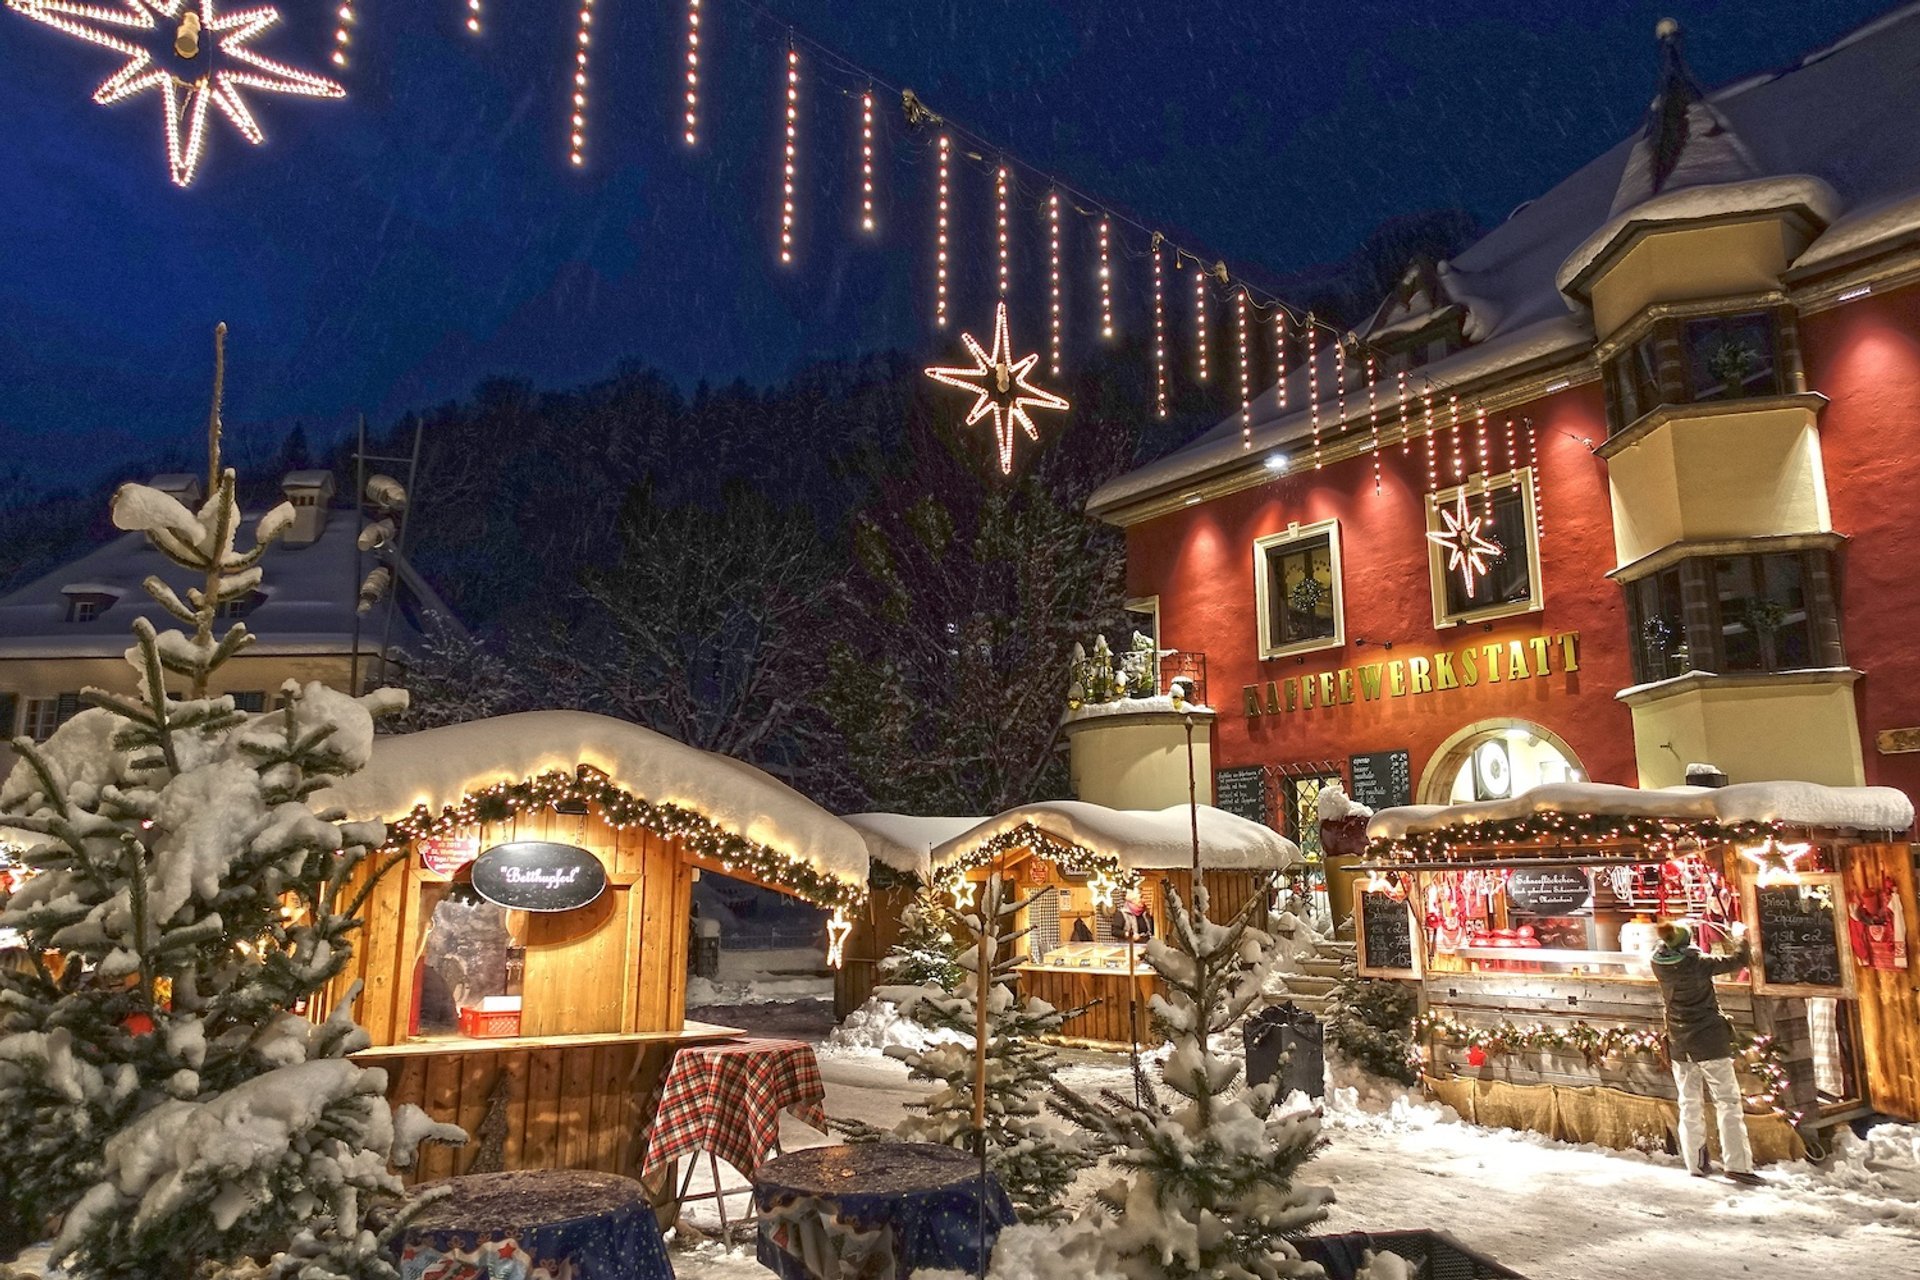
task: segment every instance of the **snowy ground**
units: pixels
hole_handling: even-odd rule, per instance
[[[722,950],[718,978],[689,977],[687,999],[689,1016],[703,1022],[750,1029],[757,1035],[821,1040],[832,1028],[833,979],[824,965],[824,950],[819,945],[799,948],[762,950]]]
[[[1772,1186],[1749,1192],[1718,1180],[1692,1179],[1672,1160],[1576,1148],[1506,1131],[1488,1131],[1459,1123],[1429,1103],[1363,1108],[1351,1094],[1336,1094],[1327,1111],[1328,1148],[1308,1167],[1311,1179],[1334,1189],[1338,1197],[1325,1231],[1439,1227],[1535,1280],[1748,1280],[1753,1277],[1920,1275],[1920,1127],[1882,1126],[1869,1143],[1853,1143],[1829,1169],[1777,1166],[1765,1171]],[[865,1047],[822,1049],[828,1114],[890,1125],[918,1095],[901,1065]],[[750,1239],[731,1248],[710,1240],[675,1251],[675,1267],[682,1280],[744,1280],[768,1275],[753,1259]],[[1130,1088],[1123,1056],[1072,1052],[1062,1079],[1082,1088]],[[831,1140],[790,1118],[783,1119],[783,1143],[788,1150]],[[693,1225],[718,1233],[712,1201],[690,1207]],[[730,1219],[746,1210],[744,1194],[730,1201]],[[728,1186],[742,1181],[722,1168]]]

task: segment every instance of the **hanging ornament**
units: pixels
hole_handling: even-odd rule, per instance
[[[874,157],[873,96],[870,88],[861,95],[862,141],[861,153],[862,189],[862,230],[871,233],[876,229],[874,209]]]
[[[846,918],[844,909],[837,907],[827,925],[828,943],[826,957],[826,962],[829,968],[837,970],[843,966],[845,945],[853,927],[852,922]]]
[[[1112,284],[1110,258],[1110,228],[1108,220],[1103,217],[1098,225],[1099,285],[1101,321],[1101,335],[1103,339],[1113,339],[1114,333],[1112,302]]]
[[[1459,570],[1468,599],[1475,597],[1479,580],[1488,572],[1488,561],[1503,554],[1501,547],[1481,534],[1484,517],[1470,514],[1464,489],[1457,494],[1455,508],[1438,508],[1437,514],[1444,528],[1427,532],[1428,539],[1448,551],[1447,571]]]
[[[1037,352],[1012,360],[1007,307],[1004,301],[997,306],[994,343],[990,354],[970,334],[962,333],[962,341],[975,363],[969,367],[931,367],[925,370],[926,375],[941,383],[975,393],[977,397],[964,422],[969,426],[989,416],[993,419],[1000,466],[1003,474],[1011,474],[1016,425],[1035,443],[1040,437],[1027,409],[1067,410],[1071,407],[1065,399],[1036,387],[1027,380],[1039,358]]]
[[[590,51],[592,40],[593,0],[581,0],[576,35],[574,87],[570,137],[570,163],[576,167],[583,167],[586,135],[586,116],[588,103]]]
[[[799,80],[799,55],[790,42],[787,57],[787,77],[780,261],[784,264],[791,264],[793,260],[797,158],[797,135]]]
[[[335,66],[344,69],[349,65],[348,49],[351,43],[351,30],[357,23],[357,11],[353,0],[342,0],[336,11],[337,24],[334,33],[334,49],[331,55],[331,60]]]
[[[684,131],[684,141],[690,146],[697,144],[699,116],[699,55],[701,8],[701,0],[689,0],[687,19]]]
[[[152,89],[160,92],[170,175],[176,186],[190,186],[205,148],[208,106],[217,107],[247,142],[259,146],[265,139],[242,90],[331,98],[345,97],[345,88],[330,79],[266,58],[251,47],[252,41],[280,21],[279,10],[264,6],[228,13],[217,11],[217,0],[124,0],[122,9],[70,0],[6,0],[7,5],[24,16],[72,37],[107,48],[126,57],[123,66],[95,89],[93,101],[109,106]],[[183,78],[172,65],[156,62],[155,49],[193,64],[194,79]]]
[[[1061,254],[1059,196],[1057,189],[1049,193],[1048,210],[1049,231],[1050,355],[1049,369],[1052,376],[1060,377],[1062,368],[1063,324],[1060,261]]]
[[[1155,341],[1154,350],[1157,417],[1164,420],[1168,415],[1166,341],[1166,326],[1164,302],[1164,284],[1160,233],[1154,232],[1151,247],[1153,281],[1153,304]]]
[[[936,327],[945,328],[948,317],[948,270],[949,210],[951,143],[947,135],[941,134],[937,146],[937,185]]]

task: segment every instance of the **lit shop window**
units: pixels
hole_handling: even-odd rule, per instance
[[[1287,532],[1257,539],[1254,547],[1260,651],[1263,658],[1338,647],[1345,643],[1339,531],[1336,520],[1291,527]]]
[[[1530,475],[1523,470],[1484,482],[1477,481],[1429,495],[1426,507],[1430,566],[1436,626],[1446,627],[1462,622],[1502,617],[1539,609],[1542,605],[1534,500]]]

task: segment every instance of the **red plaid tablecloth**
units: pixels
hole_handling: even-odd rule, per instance
[[[671,1065],[650,1132],[646,1171],[704,1148],[749,1176],[778,1144],[778,1116],[783,1109],[825,1133],[824,1086],[813,1049],[805,1042],[789,1040],[749,1040],[722,1044],[679,1048]]]

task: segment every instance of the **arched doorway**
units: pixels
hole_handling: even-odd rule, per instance
[[[1451,736],[1434,752],[1421,776],[1419,802],[1443,805],[1518,795],[1539,785],[1586,779],[1584,767],[1565,740],[1537,723],[1511,718],[1498,718],[1475,722]]]

